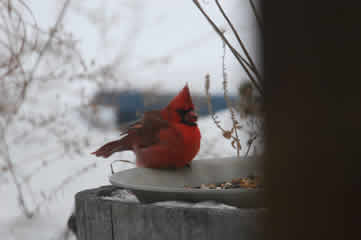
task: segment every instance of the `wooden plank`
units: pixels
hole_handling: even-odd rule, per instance
[[[148,207],[144,204],[143,209],[146,209],[146,214],[150,224],[151,228],[149,231],[152,234],[150,239],[154,240],[159,239],[171,239],[178,240],[182,239],[183,214],[183,212],[176,208],[164,207],[156,206]]]
[[[221,235],[223,239],[235,240],[242,239],[262,239],[264,230],[263,223],[263,218],[266,212],[265,209],[241,209],[237,212],[224,209],[215,209],[211,211],[211,216],[209,219],[209,240],[217,240]]]
[[[112,213],[111,209],[112,201],[106,201],[97,196],[96,194],[101,188],[96,191],[86,191],[76,194],[76,214],[78,234],[78,239],[95,240],[101,239],[104,240],[113,240],[113,234]]]
[[[207,210],[203,209],[191,208],[184,208],[184,217],[182,220],[183,223],[182,240],[192,239],[207,240],[208,238],[208,214]]]
[[[99,192],[105,192],[104,188],[99,188],[78,193],[76,197],[77,202],[76,207],[76,215],[78,227],[78,240],[91,240],[95,239],[110,240],[116,239],[129,240],[143,239],[156,240],[168,239],[177,240],[198,240],[219,239],[226,240],[241,239],[248,240],[259,239],[263,232],[263,228],[261,220],[265,213],[263,209],[226,209],[189,207],[181,206],[174,207],[151,204],[144,204],[105,199],[99,196]]]

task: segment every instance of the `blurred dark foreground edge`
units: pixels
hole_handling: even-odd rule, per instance
[[[264,40],[264,57],[266,97],[265,101],[266,121],[266,158],[265,163],[266,203],[270,211],[265,239],[291,240],[348,239],[361,239],[359,226],[360,222],[361,156],[360,138],[361,134],[361,105],[360,17],[360,3],[356,1],[298,1],[276,0],[274,1],[263,1],[263,19],[265,31]]]

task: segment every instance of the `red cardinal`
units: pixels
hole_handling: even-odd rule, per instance
[[[178,95],[162,110],[145,112],[143,118],[139,121],[131,125],[120,135],[127,135],[119,140],[117,140],[106,144],[91,154],[106,158],[116,152],[131,150],[135,153],[137,166],[152,168],[180,168],[188,165],[199,151],[201,135],[197,123],[197,117],[187,84]]]

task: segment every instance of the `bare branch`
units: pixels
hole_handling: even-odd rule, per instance
[[[236,37],[236,38],[242,49],[247,59],[250,64],[250,69],[253,71],[257,78],[258,79],[261,81],[261,76],[257,68],[247,50],[243,42],[240,38],[239,35],[234,26],[230,20],[222,7],[219,2],[219,0],[215,0],[216,4],[218,7],[223,16],[226,20],[228,24],[231,28],[233,33]]]
[[[247,144],[248,146],[245,156],[246,157],[248,157],[249,152],[252,145],[255,140],[256,140],[257,136],[256,134],[255,136],[254,136],[248,140]]]
[[[257,80],[254,77],[248,69],[252,69],[252,67],[237,51],[230,43],[226,37],[225,38],[224,34],[208,15],[204,10],[200,4],[198,0],[193,0],[194,5],[195,4],[202,14],[207,20],[216,32],[222,39],[224,41],[235,57],[241,65],[243,69],[246,73],[261,95],[264,96],[263,90],[261,86]]]
[[[208,73],[205,77],[205,92],[207,97],[208,111],[213,121],[217,127],[218,128],[222,131],[223,134],[228,131],[225,130],[220,124],[219,119],[218,121],[215,114],[214,114],[211,102],[211,97],[209,92],[210,86],[210,76]]]
[[[262,34],[263,30],[264,32],[263,21],[261,19],[259,14],[258,13],[254,3],[253,0],[249,0],[251,6],[257,22],[260,28]]]
[[[26,97],[28,88],[27,86],[33,81],[34,75],[38,68],[42,58],[43,57],[45,52],[49,47],[54,36],[59,25],[63,20],[66,11],[70,3],[70,0],[66,0],[56,21],[56,22],[50,31],[50,34],[47,41],[44,46],[39,53],[37,60],[36,60],[31,72],[30,71],[29,77],[24,83],[25,85],[21,94],[22,101],[20,101],[20,106],[17,106],[17,110],[19,109],[23,101]]]
[[[233,140],[232,141],[232,147],[236,142],[237,155],[239,158],[241,148],[240,139],[238,135],[238,132],[239,124],[237,120],[235,115],[234,108],[228,95],[227,82],[227,75],[225,63],[226,49],[225,44],[226,43],[222,42],[223,47],[222,64],[223,89],[224,97],[227,105],[227,107],[231,115],[231,118],[233,126],[231,131],[230,131],[232,135],[233,131],[235,134],[234,138],[231,134]]]
[[[22,186],[19,180],[15,171],[14,166],[11,160],[9,153],[9,149],[5,136],[5,129],[1,127],[0,128],[0,138],[3,142],[1,151],[4,159],[6,163],[14,184],[17,190],[18,194],[18,202],[23,211],[23,212],[26,216],[26,217],[30,218],[34,215],[33,214],[27,206],[25,200]]]
[[[33,216],[34,212],[30,210],[25,200],[24,189],[20,179],[15,169],[15,167],[9,151],[9,144],[6,136],[9,129],[9,125],[18,113],[25,100],[30,84],[34,78],[34,75],[45,53],[51,44],[52,39],[58,27],[64,16],[70,0],[67,0],[64,5],[48,38],[44,46],[40,51],[38,56],[28,78],[27,77],[20,58],[25,54],[25,47],[28,41],[26,27],[26,25],[20,12],[8,1],[7,10],[9,16],[6,16],[4,12],[0,10],[0,16],[5,23],[0,27],[7,38],[7,43],[2,42],[1,44],[9,51],[8,64],[1,67],[8,67],[8,70],[1,76],[2,83],[5,87],[5,78],[19,69],[23,81],[18,80],[19,76],[14,75],[13,78],[15,82],[10,80],[6,81],[9,85],[13,86],[15,92],[20,88],[19,99],[14,104],[14,108],[4,114],[5,120],[0,127],[0,145],[3,158],[7,166],[6,168],[9,172],[12,180],[17,190],[19,206],[22,208],[24,214],[29,218]],[[19,3],[33,16],[30,9],[23,1],[18,0]],[[13,42],[15,38],[17,42]]]

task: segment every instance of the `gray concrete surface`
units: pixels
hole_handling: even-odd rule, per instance
[[[259,208],[264,207],[263,194],[263,189],[247,189],[243,188],[220,191],[212,189],[193,189],[185,188],[185,186],[190,186],[194,187],[202,184],[219,183],[230,181],[235,178],[245,177],[251,175],[263,176],[262,165],[262,160],[258,157],[250,157],[244,158],[230,157],[228,158],[223,158],[205,159],[192,161],[191,168],[173,169],[162,169],[134,168],[118,172],[114,174],[110,177],[110,181],[113,185],[132,190],[142,202],[150,202],[177,200],[196,202],[209,200],[213,200],[227,204],[243,208]]]

